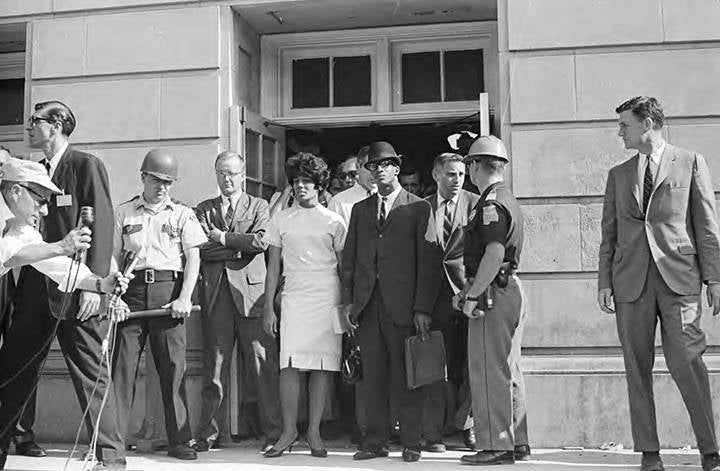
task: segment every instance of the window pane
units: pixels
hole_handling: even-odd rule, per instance
[[[265,200],[269,201],[272,196],[275,192],[276,190],[274,186],[263,184],[262,187],[262,196]]]
[[[262,136],[262,143],[263,147],[262,152],[262,181],[273,184],[275,183],[274,175],[275,171],[276,153],[277,141],[267,136]]]
[[[416,103],[437,102],[441,101],[440,86],[440,52],[421,52],[421,53],[402,54],[402,103]]]
[[[445,96],[445,101],[454,101],[477,100],[480,93],[484,92],[483,57],[483,52],[481,48],[477,50],[447,51],[444,54]]]
[[[259,150],[260,137],[257,133],[247,130],[245,134],[246,140],[245,144],[246,172],[247,177],[260,180],[260,166],[259,162],[260,158],[260,148]]]
[[[0,125],[19,125],[23,124],[23,109],[24,87],[24,79],[10,79],[6,80],[0,80]]]
[[[246,192],[251,195],[254,196],[261,196],[261,186],[258,182],[254,181],[248,179],[247,181],[246,179]]]
[[[334,86],[333,87],[334,106],[367,106],[371,105],[371,60],[370,56],[358,56],[356,57],[340,57],[334,58],[333,79]]]
[[[329,58],[314,58],[312,59],[303,59],[293,60],[292,84],[293,94],[293,108],[306,108],[329,107]]]

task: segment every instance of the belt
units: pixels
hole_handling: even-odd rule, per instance
[[[170,270],[143,269],[134,271],[133,274],[136,277],[131,281],[149,284],[160,282],[175,281],[181,276],[181,272]]]

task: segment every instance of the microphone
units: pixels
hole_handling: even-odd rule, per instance
[[[88,227],[89,229],[94,222],[94,211],[93,207],[89,206],[82,206],[80,209],[80,214],[77,228]],[[80,250],[75,253],[73,257],[73,261],[80,262],[83,258],[85,254],[85,250]]]
[[[124,268],[122,272],[122,277],[126,278],[134,271],[136,266],[139,261],[140,257],[138,252],[132,251],[126,251],[124,258]],[[110,302],[111,304],[116,301],[121,295],[121,289],[120,284],[116,282],[115,286],[111,294]]]

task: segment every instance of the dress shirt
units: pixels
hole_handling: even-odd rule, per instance
[[[224,219],[230,205],[232,205],[234,213],[237,209],[237,205],[240,198],[243,194],[241,190],[228,197],[221,195],[221,214]],[[226,245],[226,232],[222,232],[220,236],[220,242],[222,245]]]
[[[644,179],[645,169],[649,158],[650,166],[650,170],[653,177],[653,181],[656,185],[658,171],[662,156],[666,146],[665,140],[663,141],[656,151],[655,151],[649,155],[639,153],[638,166],[638,181],[639,185],[638,200],[638,204],[642,210],[644,183]]]
[[[446,241],[444,241],[444,232],[445,204],[445,200],[438,191],[437,196],[437,209],[435,213],[435,220],[437,239],[441,246],[441,247],[445,247]],[[450,200],[452,201],[453,221],[456,213],[459,197],[459,192]]]
[[[386,221],[389,216],[391,210],[397,197],[402,189],[402,186],[398,186],[395,190],[385,197],[386,199],[385,203]],[[383,200],[383,196],[378,192],[377,215],[378,220],[379,218],[381,205]]]
[[[49,173],[51,180],[53,176],[61,158],[65,152],[68,146],[67,140],[61,147],[49,160],[50,165],[50,169]],[[47,158],[44,160],[48,160]]]
[[[332,210],[341,216],[348,227],[353,205],[354,204],[367,198],[375,192],[366,189],[358,183],[355,183],[352,187],[335,195],[332,200],[328,205],[328,209]]]

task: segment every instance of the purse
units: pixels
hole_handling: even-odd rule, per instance
[[[361,354],[360,349],[354,329],[349,329],[343,336],[342,348],[343,347],[341,367],[341,376],[344,383],[350,385],[355,384],[361,380],[363,376],[363,371]]]

